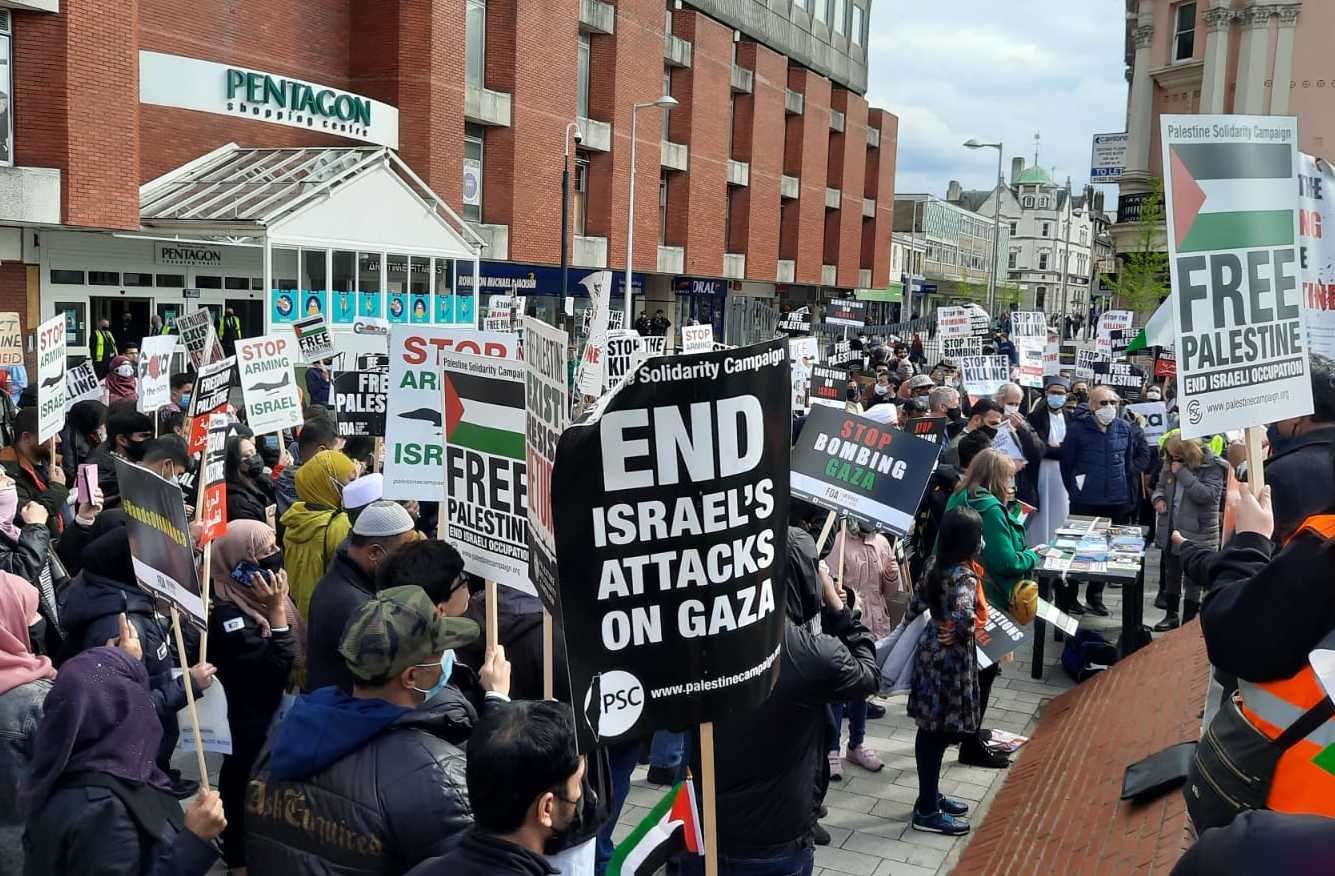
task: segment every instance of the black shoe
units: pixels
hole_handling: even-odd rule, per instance
[[[1167,598],[1164,592],[1160,591],[1157,595],[1154,601],[1154,607],[1160,610],[1167,610],[1168,606]]]
[[[886,708],[880,704],[868,702],[867,707],[867,718],[873,720],[878,720],[885,717],[886,713]]]
[[[676,784],[678,771],[676,768],[656,766],[650,766],[646,777],[649,784],[660,786],[668,786]]]
[[[813,826],[813,837],[815,845],[820,846],[829,846],[832,841],[831,836],[825,828],[817,822]]]
[[[828,814],[828,808],[825,804],[821,804],[817,807],[816,812],[818,818],[825,818]]]
[[[1180,625],[1180,620],[1176,611],[1170,611],[1161,621],[1152,628],[1154,632],[1165,632],[1177,629]]]
[[[1108,609],[1104,604],[1101,597],[1087,597],[1088,610],[1094,614],[1103,617],[1107,617],[1111,614]]]
[[[938,805],[940,810],[953,817],[960,817],[966,815],[969,810],[969,806],[965,803],[961,801],[946,797],[945,795],[938,794]]]
[[[1072,599],[1064,610],[1068,615],[1075,616],[1083,616],[1086,612],[1085,607],[1080,603],[1078,599]]]
[[[958,761],[963,765],[994,769],[1007,768],[1010,764],[1009,756],[1004,753],[987,747],[979,743],[974,738],[961,744]]]

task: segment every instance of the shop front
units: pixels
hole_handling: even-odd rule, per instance
[[[679,276],[672,281],[676,304],[675,323],[677,327],[696,324],[713,326],[714,338],[724,338],[725,303],[728,281],[715,278],[699,278]]]
[[[581,267],[568,267],[563,299],[561,269],[557,266],[483,260],[478,263],[481,280],[479,285],[474,283],[473,264],[465,262],[459,266],[458,291],[471,299],[476,287],[484,309],[492,297],[517,296],[525,299],[525,312],[556,326],[569,319],[578,320],[590,303],[584,279],[600,270]],[[620,311],[624,306],[625,274],[621,271],[613,271],[611,307]],[[631,286],[633,298],[644,299],[646,274],[632,273]]]
[[[876,289],[858,288],[854,290],[854,299],[867,302],[867,326],[891,325],[900,322],[903,298],[903,283],[892,283],[885,289]]]

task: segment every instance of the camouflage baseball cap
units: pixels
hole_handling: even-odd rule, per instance
[[[395,676],[412,666],[430,662],[432,655],[474,642],[480,634],[479,625],[470,619],[438,616],[435,604],[420,586],[400,586],[381,591],[355,613],[344,629],[339,651],[353,676],[362,681],[379,683]]]

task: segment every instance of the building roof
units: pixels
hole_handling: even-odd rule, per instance
[[[964,208],[975,212],[979,212],[981,208],[987,201],[992,194],[994,190],[966,190],[961,192],[960,198],[957,203]]]
[[[1036,185],[1053,186],[1055,184],[1048,172],[1039,165],[1032,165],[1024,170],[1015,181],[1014,185]]]

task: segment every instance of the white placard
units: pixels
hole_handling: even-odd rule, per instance
[[[682,326],[680,330],[682,342],[681,353],[688,354],[712,351],[714,341],[713,328],[712,324],[690,326]]]
[[[37,392],[39,413],[38,434],[39,443],[44,442],[55,436],[64,425],[66,389],[65,373],[66,367],[66,317],[62,312],[40,324],[37,331]]]
[[[1007,356],[966,356],[960,358],[961,381],[964,388],[972,397],[991,397],[1005,384],[1010,381],[1009,371],[1010,364]]]
[[[1034,337],[1046,339],[1047,329],[1045,314],[1040,311],[1016,311],[1010,315],[1010,335],[1015,339],[1029,337]]]
[[[1094,379],[1093,365],[1097,362],[1110,361],[1110,357],[1097,351],[1082,348],[1076,351],[1076,358],[1073,373],[1073,379],[1089,381]]]
[[[943,339],[948,338],[967,337],[974,334],[971,313],[966,307],[948,306],[938,308],[936,313],[938,336]]]
[[[65,407],[66,411],[79,402],[87,400],[101,400],[106,387],[97,377],[91,361],[86,361],[65,371],[65,382],[66,390]]]
[[[256,436],[298,426],[304,422],[294,368],[296,341],[290,333],[277,333],[272,335],[237,341],[236,348],[239,379],[247,412],[247,423]]]
[[[1036,616],[1052,624],[1069,636],[1075,635],[1079,627],[1079,621],[1063,612],[1054,605],[1040,598],[1037,601],[1037,609]]]
[[[1303,153],[1300,157],[1299,238],[1302,255],[1300,262],[1309,351],[1335,358],[1335,212],[1331,209],[1335,195],[1335,175],[1330,164]]]
[[[1019,372],[1017,382],[1021,387],[1042,388],[1045,371],[1045,358],[1046,338],[1039,336],[1023,336],[1015,339],[1014,343],[1017,351]]]
[[[1126,132],[1113,133],[1095,134],[1092,139],[1090,181],[1096,184],[1109,183],[1119,181],[1125,166],[1130,134]]]
[[[170,362],[177,345],[177,337],[170,335],[155,335],[142,339],[138,375],[138,392],[137,409],[142,413],[151,414],[170,403]]]
[[[1159,401],[1157,402],[1145,402],[1126,405],[1126,411],[1140,416],[1144,421],[1144,432],[1146,440],[1151,446],[1155,445],[1159,437],[1167,432],[1167,411],[1165,402]]]

